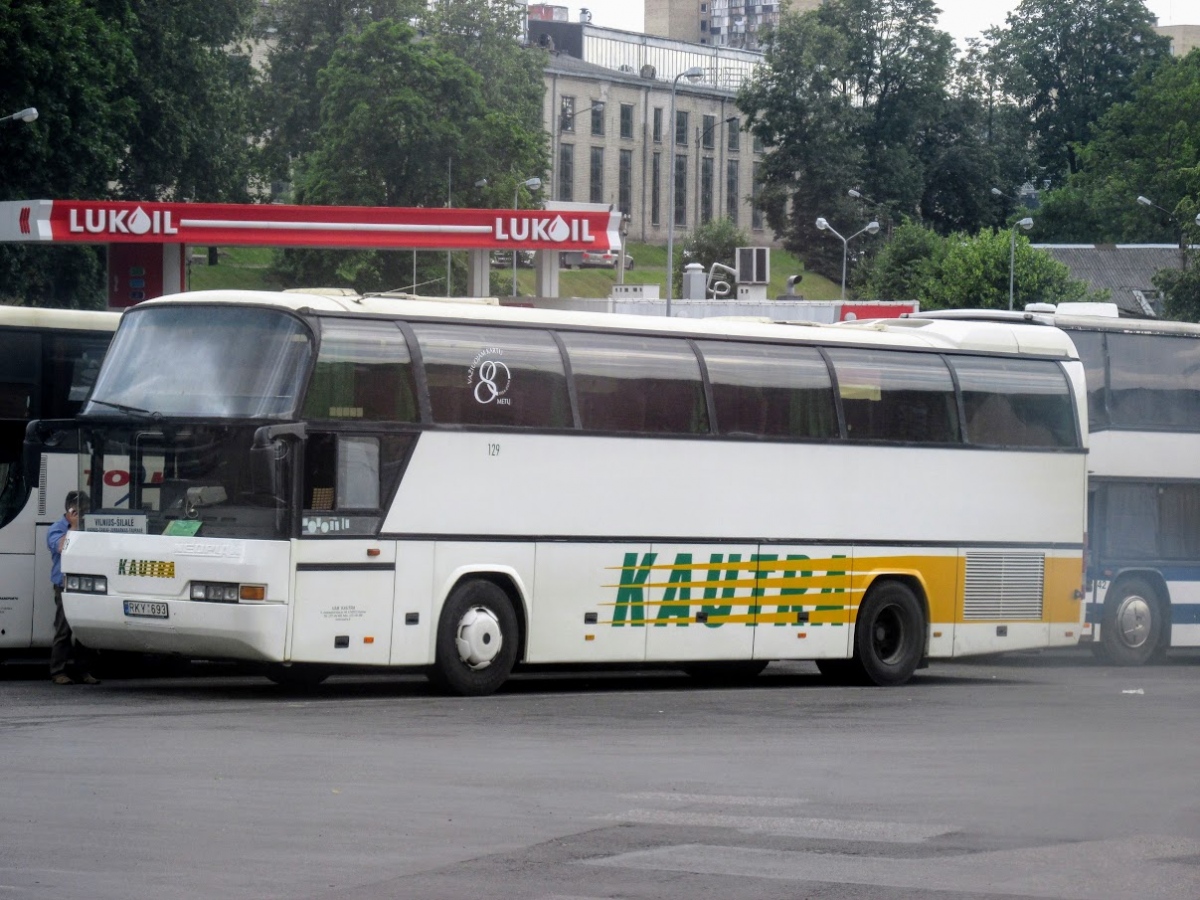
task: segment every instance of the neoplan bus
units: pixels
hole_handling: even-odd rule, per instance
[[[90,647],[262,662],[275,680],[316,681],[339,666],[418,667],[451,691],[479,695],[498,689],[516,664],[669,663],[706,678],[755,674],[773,660],[814,660],[830,678],[900,684],[928,659],[1076,644],[1080,638],[1085,472],[1084,370],[1065,334],[1037,326],[942,322],[858,329],[593,314],[389,299],[239,292],[199,292],[145,302],[127,312],[80,423],[84,482],[94,508],[65,550],[66,610],[76,632]],[[135,472],[129,511],[106,509],[103,471]]]
[[[50,647],[53,638],[55,608],[46,535],[51,524],[62,515],[65,493],[78,487],[77,446],[72,435],[60,442],[46,442],[43,453],[24,459],[25,431],[31,420],[72,418],[80,409],[100,369],[102,358],[121,317],[115,313],[0,306],[0,655]]]
[[[1085,365],[1091,438],[1089,461],[1089,562],[1084,638],[1101,659],[1114,665],[1141,665],[1172,647],[1200,647],[1200,325],[1116,317],[1115,305],[1111,316],[1081,316],[1070,313],[1070,303],[1058,307],[1034,306],[1018,317],[1062,328],[1071,337]]]

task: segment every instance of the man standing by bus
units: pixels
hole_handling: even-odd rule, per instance
[[[74,642],[72,633],[63,608],[62,592],[63,588],[63,574],[61,568],[61,555],[68,532],[77,527],[86,497],[78,491],[70,491],[66,497],[64,515],[51,526],[46,539],[51,553],[51,576],[55,597],[55,633],[51,650],[50,669],[53,684],[66,685],[78,683],[99,684],[100,680],[88,672],[84,665],[85,649]]]

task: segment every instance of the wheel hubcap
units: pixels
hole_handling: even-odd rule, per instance
[[[1138,648],[1145,644],[1149,637],[1152,617],[1152,610],[1148,601],[1141,596],[1131,595],[1123,600],[1117,612],[1116,620],[1123,644],[1131,648]]]
[[[904,643],[904,629],[902,620],[896,610],[891,607],[881,610],[872,627],[872,641],[877,658],[886,663],[894,663]]]
[[[482,669],[491,664],[500,652],[503,641],[502,631],[498,619],[490,609],[478,605],[467,611],[459,623],[456,635],[456,645],[461,661],[472,669]]]

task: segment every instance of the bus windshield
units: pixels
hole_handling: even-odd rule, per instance
[[[312,352],[311,332],[299,319],[280,311],[251,307],[221,310],[219,317],[203,304],[135,309],[126,315],[113,342],[113,350],[101,371],[83,416],[110,415],[115,410],[146,417],[284,419],[293,414]]]

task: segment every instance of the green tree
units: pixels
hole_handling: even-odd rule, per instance
[[[1076,146],[1089,138],[1089,129],[1111,105],[1131,99],[1139,71],[1169,58],[1169,40],[1153,32],[1154,18],[1141,0],[1024,0],[1008,15],[1005,29],[993,29],[988,36],[995,43],[991,51],[1005,63],[1005,91],[1016,99],[1028,117],[1041,174],[1055,182],[1080,168]]]
[[[359,33],[370,24],[382,21],[407,22],[421,11],[423,4],[418,0],[375,0],[371,2],[356,0],[277,0],[266,8],[258,25],[260,34],[271,34],[272,47],[266,59],[264,76],[255,93],[253,106],[262,140],[264,164],[271,177],[278,182],[291,182],[293,161],[313,149],[320,116],[322,94],[318,85],[319,74],[328,64],[343,37]]]
[[[1200,117],[1200,51],[1195,50],[1186,57],[1166,59],[1147,80],[1139,84],[1132,98],[1109,108],[1094,127],[1092,139],[1077,149],[1080,167],[1061,188],[1045,194],[1038,215],[1039,234],[1047,240],[1066,242],[1177,242],[1200,208]],[[1146,196],[1168,212],[1136,203],[1138,195]]]
[[[1153,285],[1163,293],[1166,318],[1179,321],[1200,322],[1200,253],[1192,251],[1189,255],[1187,268],[1181,269],[1170,269],[1158,271],[1153,278]]]
[[[0,200],[39,198],[104,198],[126,149],[125,136],[136,109],[124,92],[126,74],[136,64],[125,32],[130,23],[124,8],[69,0],[45,0],[39,3],[5,3],[0,18],[0,116],[34,105],[40,112],[35,123],[0,123]],[[102,249],[95,247],[39,246],[31,244],[0,244],[0,303],[78,307],[102,306],[103,272]]]
[[[749,234],[726,217],[698,225],[689,232],[683,244],[682,251],[676,263],[674,275],[675,296],[682,296],[682,278],[685,264],[700,263],[707,274],[715,262],[731,268],[736,268],[736,248],[750,245]],[[732,278],[721,278],[725,281],[732,281]]]
[[[935,28],[936,8],[931,0],[830,0],[815,10],[801,14],[785,12],[766,49],[766,63],[740,93],[738,105],[749,118],[749,128],[773,151],[762,161],[760,201],[770,224],[789,249],[804,256],[810,269],[840,278],[841,249],[819,235],[814,223],[819,216],[839,224],[874,218],[898,220],[910,216],[931,221],[944,230],[976,222],[989,209],[982,199],[995,169],[980,131],[981,104],[951,104],[951,37]],[[877,203],[868,209],[846,195],[853,186]],[[973,193],[975,201],[962,201],[957,194]]]
[[[1067,268],[1042,251],[1032,248],[1025,237],[1017,236],[1014,249],[1011,232],[986,230],[972,237],[962,233],[941,237],[913,222],[900,226],[889,243],[864,267],[860,295],[874,298],[919,301],[923,309],[975,308],[1002,309],[1009,308],[1010,258],[1015,309],[1032,302],[1054,303],[1105,299],[1107,294],[1090,291],[1085,283],[1072,279]]]
[[[314,205],[441,206],[445,201],[447,174],[441,162],[455,155],[487,124],[488,116],[478,75],[456,56],[427,41],[417,41],[415,29],[390,19],[368,25],[361,33],[347,36],[320,75],[321,120],[312,151],[299,162],[296,179],[296,201]],[[403,253],[294,251],[286,255],[292,263],[279,267],[286,278],[300,284],[328,284],[348,282],[360,290],[383,290],[411,283],[411,257]],[[457,111],[455,116],[444,115],[449,108]]]
[[[127,77],[124,92],[136,112],[124,136],[129,152],[123,155],[117,175],[117,196],[125,199],[158,199],[178,201],[237,202],[249,199],[252,174],[250,100],[252,71],[248,52],[240,52],[234,43],[248,37],[256,3],[252,0],[127,0],[131,24],[126,33],[136,65]]]

